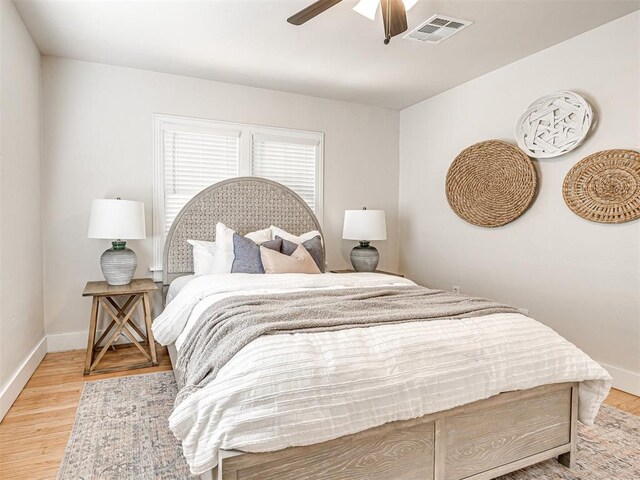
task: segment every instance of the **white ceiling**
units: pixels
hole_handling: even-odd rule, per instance
[[[441,1],[421,0],[408,14],[409,30],[436,13],[476,22],[462,32],[438,45],[426,44],[395,37],[388,46],[384,45],[380,13],[374,23],[352,11],[355,1],[344,1],[302,26],[296,27],[285,22],[288,17],[314,0],[137,0],[16,0],[16,6],[43,54],[138,68],[394,108],[403,108],[638,9],[640,0],[502,0]]]

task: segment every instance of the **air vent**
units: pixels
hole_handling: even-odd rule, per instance
[[[403,37],[406,39],[437,44],[450,37],[454,34],[462,30],[474,22],[458,19],[442,15],[436,14],[421,24]]]

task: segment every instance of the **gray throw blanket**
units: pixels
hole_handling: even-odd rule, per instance
[[[194,391],[205,386],[215,378],[221,368],[242,348],[261,335],[272,334],[312,332],[367,327],[380,325],[441,319],[455,319],[482,316],[495,313],[518,313],[515,308],[480,298],[475,298],[417,286],[401,287],[378,287],[332,290],[316,290],[279,294],[229,297],[214,304],[204,311],[179,351],[177,366],[183,377],[184,385],[175,401],[177,405]]]

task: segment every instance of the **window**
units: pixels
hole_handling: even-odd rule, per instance
[[[318,146],[316,140],[309,138],[296,138],[259,134],[253,134],[252,139],[252,174],[258,176],[274,180],[287,186],[296,192],[315,212],[316,198],[316,167]]]
[[[173,221],[183,206],[197,193],[213,183],[238,175],[239,161],[239,135],[231,132],[227,134],[214,132],[200,133],[181,131],[174,129],[167,129],[162,132],[163,136],[164,176],[164,234],[166,235]]]
[[[164,240],[175,218],[184,205],[203,189],[219,181],[238,176],[259,176],[280,182],[293,190],[305,200],[322,223],[322,177],[323,133],[213,121],[163,115],[154,115],[154,199],[153,203],[154,259],[154,271],[161,271]]]

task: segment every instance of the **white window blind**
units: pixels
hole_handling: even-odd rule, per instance
[[[294,191],[315,211],[317,194],[317,157],[318,141],[313,139],[261,134],[253,134],[252,139],[252,175],[267,178],[286,185]]]
[[[215,183],[238,175],[240,159],[240,151],[239,132],[204,133],[173,130],[163,130],[164,173],[164,234],[166,235],[176,216],[187,202],[203,189]]]
[[[180,210],[199,192],[217,182],[238,176],[258,176],[279,182],[294,190],[310,207],[322,223],[323,148],[324,138],[323,133],[244,124],[158,114],[154,114],[154,198],[153,202],[154,234],[154,272],[160,272],[166,235]]]

